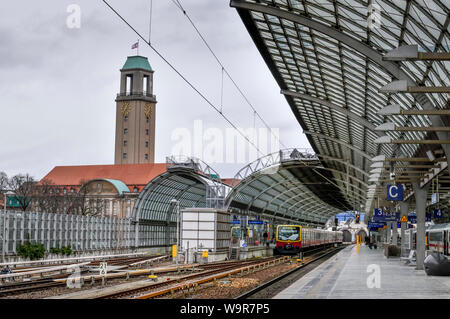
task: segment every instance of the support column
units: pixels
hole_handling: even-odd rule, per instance
[[[418,183],[413,183],[414,195],[415,195],[416,203],[417,228],[416,247],[417,264],[416,269],[419,270],[424,270],[425,248],[425,231],[426,209],[426,205],[427,193],[431,183],[426,184],[422,189]]]
[[[395,221],[393,222],[392,223],[393,227],[392,230],[392,244],[396,246],[397,246],[398,240],[398,231],[397,226],[398,228],[398,223],[399,222]]]
[[[386,227],[384,235],[384,241],[385,243],[389,243],[389,224],[387,221],[386,226]]]
[[[401,222],[401,255],[402,257],[406,257],[407,252],[406,251],[406,246],[407,246],[405,233],[407,225],[407,223],[405,222]],[[401,202],[400,203],[400,217],[406,216],[407,218],[409,204],[407,201],[403,201]]]

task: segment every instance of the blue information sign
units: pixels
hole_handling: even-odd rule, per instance
[[[434,218],[437,219],[441,218],[443,217],[442,210],[440,209],[434,209],[433,212]]]
[[[388,185],[387,186],[387,200],[392,201],[403,201],[403,185],[400,185],[390,184]]]
[[[248,224],[263,224],[263,221],[257,220],[250,220],[249,219]]]

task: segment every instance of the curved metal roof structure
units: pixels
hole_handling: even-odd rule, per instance
[[[236,174],[235,179],[240,181],[232,190],[228,196],[226,204],[230,208],[234,208],[264,216],[271,220],[275,219],[312,225],[323,225],[332,216],[351,207],[343,196],[339,196],[339,188],[332,180],[332,175],[329,169],[322,166],[318,158],[311,149],[287,149],[260,158],[244,167]]]
[[[236,8],[249,33],[273,75],[314,150],[321,160],[324,167],[334,170],[331,174],[342,195],[357,211],[365,206],[371,159],[380,154],[388,156],[415,157],[421,147],[416,144],[378,144],[374,142],[381,134],[374,128],[385,122],[387,117],[378,114],[379,110],[391,104],[398,104],[403,109],[444,109],[450,97],[448,93],[402,93],[384,94],[379,89],[395,80],[405,80],[409,86],[447,86],[450,81],[449,61],[388,61],[382,58],[386,53],[403,45],[417,44],[420,50],[426,52],[448,52],[450,45],[449,25],[450,21],[448,2],[435,0],[425,1],[395,1],[381,0],[373,1],[351,0],[231,0],[230,6]],[[444,126],[439,116],[421,116],[393,116],[392,121],[399,126]],[[426,132],[414,131],[394,131],[385,133],[395,139],[421,140],[426,138]],[[440,139],[448,138],[446,133],[438,133]],[[350,183],[345,183],[347,171],[350,176]]]
[[[179,204],[179,209],[190,207],[215,207],[222,208],[224,200],[231,187],[222,183],[219,175],[203,162],[195,158],[178,158],[172,157],[167,159],[167,172],[156,177],[146,185],[144,189],[139,195],[133,208],[132,219],[136,226],[136,241],[141,246],[149,246],[168,245],[173,243],[176,233],[176,203],[171,200],[175,199]]]

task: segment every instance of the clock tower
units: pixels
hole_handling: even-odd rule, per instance
[[[156,98],[153,94],[153,71],[146,57],[138,56],[130,56],[121,70],[120,92],[117,96],[116,101],[116,123],[115,146],[115,164],[133,164],[154,163],[155,137],[155,114]]]

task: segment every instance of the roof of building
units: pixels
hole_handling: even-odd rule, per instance
[[[138,56],[129,56],[126,61],[126,62],[123,67],[122,70],[133,69],[143,69],[149,71],[153,71],[151,67],[147,58],[148,57]]]
[[[165,172],[166,172],[166,163],[156,163],[154,164],[133,164],[111,165],[94,165],[72,166],[55,166],[42,180],[46,179],[58,185],[79,186],[83,183],[95,179],[106,179],[120,181],[129,186],[136,185],[145,185],[157,176]]]

